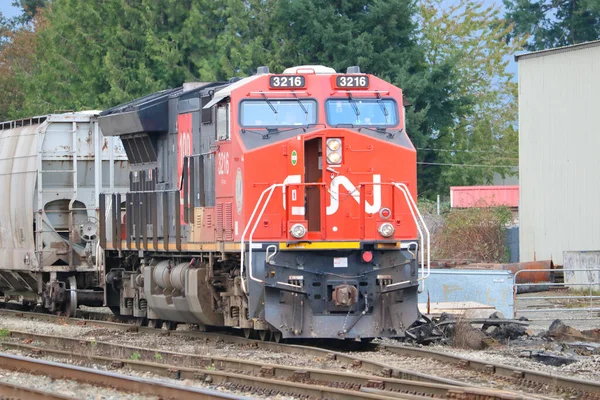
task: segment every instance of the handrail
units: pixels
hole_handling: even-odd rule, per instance
[[[245,239],[252,224],[252,228],[249,235],[248,273],[249,278],[258,283],[265,283],[261,279],[254,277],[252,265],[252,240],[254,233],[258,226],[259,222],[267,207],[276,188],[281,187],[285,197],[285,190],[286,186],[326,186],[321,183],[283,183],[279,184],[272,184],[262,192],[247,223],[240,239],[241,251],[240,266],[241,286],[244,293],[247,293],[247,288],[244,282],[244,265]],[[406,184],[393,182],[390,184],[397,188],[403,194],[416,226],[419,233],[420,246],[416,242],[412,242],[408,245],[415,244],[417,249],[425,247],[427,253],[425,262],[425,255],[421,251],[421,277],[416,281],[423,282],[422,289],[418,292],[422,292],[424,288],[424,280],[428,278],[430,274],[430,233],[420,212]],[[385,286],[389,288],[411,282],[409,281],[404,281]],[[255,217],[261,204],[263,205],[257,217]],[[424,246],[423,240],[424,235],[426,238],[426,246]],[[263,204],[263,200],[267,193],[267,197]],[[386,183],[377,183],[377,185],[382,185]]]
[[[248,294],[244,279],[244,263],[245,241],[245,237],[257,211],[266,193],[270,192],[258,216],[249,236],[249,242],[248,271],[250,279],[263,284],[263,280],[253,277],[252,264],[252,237],[265,210],[270,201],[271,198],[274,191],[277,187],[283,187],[283,184],[273,184],[262,192],[250,217],[247,223],[240,240],[241,248],[240,268],[241,286],[244,293]]]
[[[406,184],[393,182],[392,185],[401,191],[404,196],[420,236],[421,247],[423,250],[423,231],[419,224],[419,219],[426,234],[427,272],[425,275],[425,261],[423,251],[421,253],[421,278],[417,279],[423,283],[422,287],[419,291],[420,294],[424,289],[424,281],[430,276],[430,233],[418,208]],[[410,281],[405,281],[386,286],[386,289],[392,287],[407,283]],[[419,218],[417,221],[417,214]]]

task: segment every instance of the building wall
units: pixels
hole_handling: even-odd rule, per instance
[[[551,259],[558,265],[563,265],[563,251],[600,250],[600,42],[583,46],[522,56],[518,60],[519,90],[519,112],[520,214],[520,261],[544,260]]]

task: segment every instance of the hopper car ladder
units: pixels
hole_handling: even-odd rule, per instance
[[[43,229],[44,223],[44,194],[49,193],[58,193],[71,194],[70,198],[68,214],[69,214],[68,223],[69,227],[68,232],[68,257],[70,270],[74,268],[73,255],[74,225],[74,211],[73,206],[78,194],[77,179],[78,172],[77,165],[77,123],[72,121],[71,140],[71,145],[69,150],[64,152],[60,152],[60,154],[72,157],[72,169],[66,170],[43,170],[43,154],[56,153],[42,150],[46,134],[46,130],[38,129],[37,148],[37,201],[36,228],[35,232],[36,238],[36,251],[38,258],[38,268],[42,269],[43,256],[44,250],[42,237],[44,232],[57,232],[55,229]],[[63,187],[48,189],[44,189],[44,174],[72,174],[72,185],[69,187]]]

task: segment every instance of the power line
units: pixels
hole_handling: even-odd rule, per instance
[[[516,168],[519,166],[511,165],[493,165],[471,164],[462,164],[446,163],[424,162],[417,162],[417,164],[425,165],[446,166],[470,167],[479,167],[500,168]]]
[[[449,152],[457,152],[478,153],[484,153],[505,154],[518,154],[518,152],[513,151],[491,150],[479,150],[457,149],[453,149],[419,148],[415,148],[418,150],[434,151]]]

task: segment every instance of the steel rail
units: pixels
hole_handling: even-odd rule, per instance
[[[569,377],[563,377],[547,373],[533,371],[511,366],[474,360],[469,358],[452,355],[427,349],[379,344],[375,347],[380,350],[386,350],[396,354],[410,357],[431,359],[452,364],[457,364],[462,368],[474,370],[508,379],[522,381],[525,385],[536,386],[549,385],[554,386],[557,390],[581,395],[586,393],[600,400],[600,383],[591,382]],[[187,331],[161,331],[170,335],[201,338],[208,340],[256,347],[261,349],[287,353],[324,357],[351,365],[358,362],[360,371],[372,373],[379,376],[393,378],[458,386],[467,386],[464,382],[431,376],[413,371],[392,367],[383,363],[369,360],[339,352],[308,346],[259,341],[222,333]],[[113,322],[60,317],[55,315],[0,309],[0,315],[8,315],[39,319],[52,322],[58,321],[73,325],[96,325],[119,330],[127,330],[151,333],[157,333],[157,329],[128,324]]]
[[[198,369],[146,362],[137,360],[119,359],[101,356],[38,347],[17,343],[0,343],[0,344],[23,351],[30,351],[37,356],[44,355],[105,365],[114,368],[128,368],[135,371],[148,372],[158,375],[178,379],[192,379],[229,386],[229,388],[248,390],[253,389],[268,395],[280,393],[292,395],[332,399],[404,399],[419,400],[430,399],[434,397],[485,400],[549,399],[546,397],[529,394],[525,396],[518,393],[505,390],[430,384],[422,382],[404,381],[398,386],[396,380],[368,379],[374,377],[364,377],[366,384],[354,383],[344,384],[340,382],[334,387],[317,387],[323,384],[323,374],[328,375],[327,371],[307,369],[295,371],[293,375],[278,379],[272,378],[270,367],[263,367],[261,377],[257,377],[228,372]],[[346,373],[333,373],[342,378]],[[358,375],[349,374],[350,380]]]
[[[560,390],[569,391],[573,394],[577,394],[581,395],[587,393],[600,399],[600,383],[593,381],[587,381],[575,378],[567,377],[506,365],[477,360],[471,358],[453,355],[428,349],[379,344],[376,349],[385,350],[395,354],[410,357],[430,359],[447,363],[459,365],[462,368],[478,371],[506,378],[527,382],[533,385],[541,386],[548,385],[553,386]]]
[[[216,356],[205,356],[123,345],[99,341],[84,340],[59,336],[54,336],[11,330],[7,337],[22,339],[33,342],[38,341],[42,343],[44,351],[60,350],[77,355],[88,353],[110,357],[115,354],[121,359],[130,359],[135,353],[138,360],[156,360],[158,354],[162,364],[193,366],[195,368],[214,368],[221,370],[242,371],[251,375],[283,379],[293,379],[299,376],[319,383],[326,386],[331,385],[341,388],[374,387],[391,391],[409,393],[419,393],[433,395],[446,395],[448,391],[457,387],[456,385],[441,384],[398,379],[312,368],[305,368],[274,364],[267,364],[260,362]],[[0,346],[13,347],[13,343],[0,340]],[[475,386],[461,383],[460,387]],[[63,348],[55,348],[58,344]],[[359,364],[353,367],[360,368]],[[22,345],[18,342],[17,347]],[[36,347],[41,348],[41,344]]]
[[[394,393],[393,397],[387,394],[372,394],[361,391],[322,386],[311,383],[303,383],[311,380],[304,371],[300,371],[289,381],[244,375],[240,373],[197,369],[142,361],[81,354],[62,350],[57,350],[16,343],[1,342],[1,346],[31,352],[37,356],[50,356],[58,358],[102,365],[114,369],[127,368],[134,371],[150,373],[174,379],[186,379],[213,384],[221,384],[227,387],[246,391],[255,390],[271,395],[278,393],[286,395],[305,396],[335,400],[358,399],[388,400],[392,398],[421,399],[428,399],[432,397],[418,396],[410,394]],[[151,394],[176,399],[238,399],[243,397],[228,394],[221,396],[222,392],[176,385],[144,379],[142,384],[138,383],[138,378],[99,370],[32,359],[0,353],[0,367],[5,367],[5,357],[12,357],[59,366],[62,370],[52,371],[44,367],[23,366],[18,363],[9,362],[8,365],[20,370],[30,368],[37,372],[56,377],[59,376],[104,386],[108,386],[131,392]],[[90,371],[98,376],[81,375],[80,370]],[[459,389],[451,386],[447,390]],[[142,386],[148,384],[147,388]]]
[[[113,322],[61,317],[56,315],[25,312],[0,309],[0,315],[9,315],[17,317],[30,318],[46,321],[62,323],[81,326],[92,325],[100,326],[112,329],[155,334],[159,332],[175,336],[198,338],[220,342],[256,347],[261,349],[292,354],[308,355],[327,358],[351,365],[355,363],[359,364],[362,372],[368,372],[385,377],[392,377],[401,379],[460,386],[466,386],[464,382],[432,376],[406,369],[397,368],[378,362],[335,351],[309,346],[260,341],[222,333],[187,331],[162,331],[152,328]]]
[[[235,396],[225,393],[207,389],[178,386],[164,382],[160,382],[131,376],[126,376],[104,371],[30,358],[0,352],[0,368],[22,371],[51,377],[55,379],[68,379],[86,383],[97,386],[110,387],[122,391],[159,396],[167,399],[190,400],[239,399],[245,397]]]
[[[4,382],[0,382],[0,399],[10,399],[17,400],[15,399],[38,400],[76,400],[76,398],[55,393],[18,385],[8,383]]]

